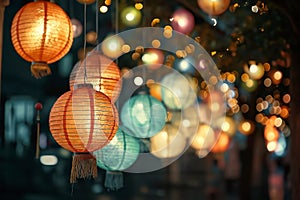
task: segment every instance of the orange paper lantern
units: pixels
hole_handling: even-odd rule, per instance
[[[70,75],[70,80],[69,82],[70,86],[70,90],[73,90],[74,85],[84,83],[85,81],[92,84],[94,89],[101,92],[105,94],[110,98],[112,102],[116,101],[119,95],[121,88],[121,76],[119,68],[112,60],[103,55],[96,51],[91,51],[88,55],[82,62],[76,64],[73,69]]]
[[[221,133],[218,138],[216,143],[211,150],[211,152],[216,153],[221,153],[225,152],[228,148],[230,143],[230,138],[227,133],[221,132]]]
[[[109,98],[104,94],[94,90],[90,84],[83,84],[77,85],[75,90],[66,92],[61,97],[60,96],[53,106],[50,113],[49,122],[50,130],[54,139],[59,145],[68,150],[75,153],[73,160],[70,182],[74,183],[77,178],[84,178],[92,175],[94,178],[97,174],[95,157],[89,153],[101,148],[110,142],[114,136],[118,128],[117,113]]]
[[[210,15],[215,16],[219,15],[225,12],[229,6],[230,4],[230,0],[197,0],[199,7],[205,12]]]
[[[20,9],[15,16],[12,22],[11,33],[12,42],[15,49],[20,56],[27,61],[32,62],[31,69],[32,74],[37,78],[40,78],[44,76],[49,75],[51,71],[48,64],[55,62],[60,59],[70,50],[73,40],[72,24],[69,18],[62,8],[55,4],[50,2],[40,0],[42,1],[32,2],[27,4]]]

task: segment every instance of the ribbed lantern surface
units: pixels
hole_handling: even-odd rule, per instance
[[[139,138],[148,138],[153,136],[159,132],[164,126],[166,122],[167,112],[166,114],[166,109],[162,103],[153,97],[149,95],[145,94],[139,94],[132,97],[125,102],[121,111],[121,119],[122,123],[126,129],[130,130],[129,134]]]
[[[91,85],[88,87],[84,85],[74,90],[66,92],[56,101],[51,110],[49,120],[50,130],[57,143],[66,149],[73,152],[91,152],[101,148],[111,141],[117,131],[118,125],[116,112],[109,98],[102,93],[94,90]]]
[[[119,68],[112,60],[103,55],[96,51],[91,51],[88,55],[83,61],[77,63],[74,67],[71,73],[69,82],[70,86],[70,90],[73,90],[74,84],[81,84],[85,82],[92,84],[94,89],[101,92],[105,94],[110,98],[112,102],[116,101],[119,95],[121,88],[121,76]],[[84,79],[86,75],[86,80]]]
[[[139,154],[140,147],[139,145],[139,141],[135,138],[127,134],[122,130],[119,128],[115,136],[110,143],[101,149],[98,150],[94,152],[97,162],[97,164],[100,168],[111,171],[121,171],[126,169],[132,165],[136,160]]]
[[[35,2],[31,2],[22,7],[16,14],[12,22],[11,31],[11,37],[14,48],[21,57],[27,61],[33,62],[32,69],[32,73],[38,78],[52,73],[47,65],[60,59],[70,50],[73,40],[72,24],[69,18],[62,8],[56,4],[46,1],[37,1]],[[39,70],[44,70],[44,72],[37,71]]]

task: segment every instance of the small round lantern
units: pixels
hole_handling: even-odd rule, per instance
[[[69,18],[62,8],[55,4],[50,2],[41,0],[41,1],[32,2],[27,4],[20,9],[15,16],[12,22],[11,33],[12,42],[15,49],[20,56],[27,61],[32,62],[31,69],[32,74],[37,78],[52,74],[48,64],[55,62],[62,58],[70,50],[73,40],[72,24]]]
[[[167,123],[161,131],[157,134],[150,138],[150,152],[154,155],[159,158],[170,158],[178,156],[184,152],[185,150],[186,145],[187,141],[186,137],[179,131],[179,128],[169,123]]]
[[[125,25],[130,26],[136,26],[140,23],[142,16],[141,11],[136,9],[135,7],[130,6],[125,8],[124,8],[121,13],[121,20]]]
[[[211,150],[211,152],[216,153],[221,153],[225,152],[228,148],[230,143],[230,138],[227,133],[221,132],[215,144]]]
[[[110,142],[110,143],[101,149],[97,150],[98,151],[93,152],[96,157],[97,163],[98,166],[103,169],[111,171],[122,171],[126,169],[132,165],[134,163],[138,156],[139,152],[139,141],[135,138],[127,134],[120,128],[119,128],[115,136]]]
[[[196,97],[195,88],[192,88],[191,77],[187,76],[184,76],[179,73],[174,71],[163,78],[161,82],[161,89],[162,97],[163,101],[168,108],[175,110],[187,108],[196,102]]]
[[[115,118],[116,113],[109,98],[104,94],[93,89],[91,85],[87,84],[80,85],[77,85],[73,91],[69,91],[60,96],[53,106],[50,112],[49,121],[50,130],[53,137],[58,144],[68,150],[75,153],[74,154],[70,180],[71,184],[75,182],[77,178],[84,178],[92,175],[94,178],[97,174],[96,166],[96,160],[90,153],[103,147],[112,140],[118,128],[118,124]]]
[[[194,16],[188,10],[181,8],[179,9],[177,9],[173,14],[171,20],[171,24],[174,30],[175,30],[184,34],[188,34],[193,30],[195,23]]]
[[[112,190],[116,190],[123,187],[123,180],[122,171],[128,168],[135,162],[138,157],[140,149],[139,141],[135,138],[127,134],[120,128],[119,128],[114,138],[110,142],[110,143],[101,149],[94,152],[93,154],[95,155],[98,167],[99,167],[107,171],[105,179],[105,187]]]
[[[121,111],[121,116],[120,116],[122,123],[126,128],[130,130],[129,134],[139,138],[150,138],[156,134],[164,127],[167,115],[166,110],[163,104],[152,96],[145,94],[139,94],[132,97],[125,102]]]
[[[112,102],[116,101],[119,95],[121,88],[121,76],[119,68],[113,61],[100,53],[96,51],[91,51],[88,55],[83,61],[76,64],[72,70],[69,82],[70,86],[70,90],[73,90],[74,85],[79,84],[86,82],[92,84],[94,89],[103,93],[110,98]]]
[[[200,8],[206,13],[210,15],[215,16],[219,15],[225,12],[229,6],[230,4],[230,0],[199,0],[197,1]]]
[[[216,137],[214,131],[209,125],[205,124],[200,124],[202,125],[199,125],[197,132],[194,136],[192,140],[191,147],[196,150],[197,154],[199,157],[203,157],[207,155],[208,154],[215,143],[216,141]]]
[[[114,59],[117,58],[123,54],[122,49],[123,44],[124,46],[124,40],[120,37],[117,35],[109,35],[101,42],[103,43],[99,44],[104,55]]]

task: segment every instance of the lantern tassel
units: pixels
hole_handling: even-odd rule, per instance
[[[32,62],[31,69],[31,71],[34,77],[38,79],[51,74],[51,70],[47,63],[41,62]]]
[[[114,191],[119,189],[123,187],[124,186],[123,183],[123,173],[119,171],[106,171],[105,181],[104,186],[109,190],[110,190]]]
[[[91,177],[96,178],[97,176],[97,170],[96,159],[92,154],[88,153],[75,153],[73,157],[71,173],[70,179],[70,183],[75,183],[77,179],[85,178],[89,178]]]

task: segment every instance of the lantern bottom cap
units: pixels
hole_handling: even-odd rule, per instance
[[[51,74],[51,70],[47,63],[43,62],[32,62],[31,69],[32,75],[36,78],[38,79]]]

